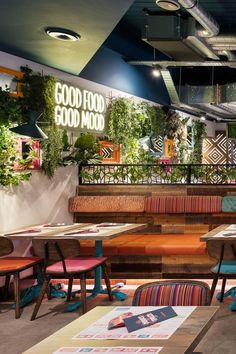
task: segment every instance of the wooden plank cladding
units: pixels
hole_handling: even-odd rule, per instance
[[[85,185],[77,187],[77,195],[141,195],[152,196],[171,195],[169,196],[178,195],[216,195],[221,196],[232,195],[236,195],[236,185],[172,185],[114,185]]]

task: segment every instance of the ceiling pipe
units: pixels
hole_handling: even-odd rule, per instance
[[[223,44],[227,45],[231,44],[235,44],[236,46],[236,35],[230,35],[226,36],[224,35],[220,35],[220,36],[208,38],[206,39],[207,43],[214,45]]]
[[[235,61],[236,59],[236,57],[234,53],[232,53],[232,51],[224,49],[223,50],[221,49],[217,49],[217,54],[221,56],[225,56],[227,57],[229,61]],[[214,48],[213,46],[213,50],[215,50]]]
[[[227,44],[222,45],[218,44],[217,45],[213,45],[212,48],[215,51],[235,51],[236,49],[236,44],[229,45]]]
[[[201,24],[204,29],[197,32],[200,37],[210,37],[217,36],[219,32],[219,26],[218,24],[211,15],[202,8],[199,4],[197,0],[178,0],[178,3],[184,7],[187,12],[188,12],[195,18],[197,22]]]

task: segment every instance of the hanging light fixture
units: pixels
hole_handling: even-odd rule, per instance
[[[163,9],[170,11],[176,11],[180,9],[180,3],[179,5],[178,1],[172,0],[156,0],[156,4]]]
[[[29,119],[27,123],[21,125],[15,126],[17,127],[10,128],[11,131],[18,134],[30,137],[36,139],[46,139],[48,138],[46,134],[42,131],[36,123],[42,114],[35,111],[29,111],[28,116]]]

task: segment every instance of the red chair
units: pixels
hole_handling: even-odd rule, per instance
[[[84,314],[86,311],[86,274],[93,271],[98,267],[102,267],[103,272],[109,298],[111,302],[113,299],[106,263],[107,257],[79,257],[80,252],[78,240],[71,238],[62,239],[62,238],[45,239],[45,238],[36,238],[32,240],[35,254],[40,257],[44,258],[44,281],[41,292],[38,298],[32,315],[31,320],[35,319],[44,296],[50,284],[50,279],[68,279],[68,284],[67,301],[69,301],[71,297],[71,293],[74,279],[80,279],[82,310]]]
[[[15,310],[15,317],[16,319],[20,317],[20,290],[19,286],[20,278],[20,273],[25,270],[36,266],[41,268],[42,259],[35,257],[5,257],[0,259],[0,276],[6,276],[4,296],[8,295],[7,294],[10,280],[10,278],[13,274],[14,284]],[[12,253],[14,249],[14,246],[12,240],[4,236],[0,236],[0,257],[6,256]]]

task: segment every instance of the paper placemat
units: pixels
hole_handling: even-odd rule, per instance
[[[177,314],[177,316],[151,326],[143,328],[139,330],[129,333],[125,327],[116,328],[108,331],[108,325],[109,321],[118,316],[126,312],[131,312],[135,315],[139,315],[148,311],[152,311],[163,308],[165,306],[153,307],[134,307],[117,307],[82,331],[73,337],[73,339],[81,340],[98,339],[96,340],[113,339],[133,339],[135,340],[140,339],[144,340],[155,339],[169,339],[174,332],[176,331],[189,315],[193,312],[196,307],[192,306],[178,306],[172,307]]]
[[[52,353],[55,354],[59,354],[64,353],[62,354],[79,353],[108,353],[117,354],[124,353],[122,354],[129,353],[151,353],[156,354],[160,353],[161,349],[163,349],[163,347],[61,347],[55,352]]]

